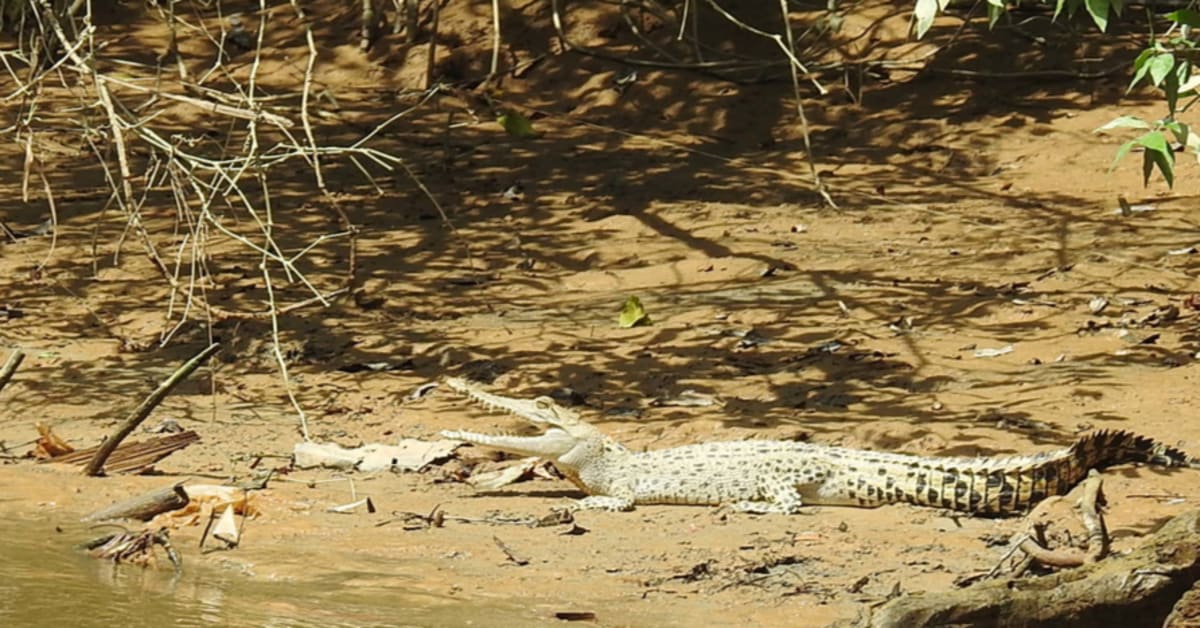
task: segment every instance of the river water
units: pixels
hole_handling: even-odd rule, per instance
[[[185,564],[181,574],[176,574],[162,556],[165,567],[146,569],[95,559],[74,548],[76,544],[106,532],[79,527],[63,531],[50,522],[33,520],[0,520],[0,627],[51,626],[73,628],[120,626],[124,628],[182,626],[279,627],[462,626],[525,626],[544,623],[546,619],[516,605],[506,606],[491,600],[477,604],[396,587],[397,582],[384,563],[376,571],[359,566],[352,571],[324,570],[324,575],[312,580],[266,581],[224,569],[207,561],[187,560],[195,548],[180,548]]]

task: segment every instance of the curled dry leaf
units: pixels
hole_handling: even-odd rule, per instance
[[[437,388],[438,384],[437,382],[430,382],[417,387],[413,392],[408,395],[407,399],[412,400],[417,400],[422,398],[432,391]]]
[[[978,358],[985,358],[996,357],[1010,353],[1014,351],[1014,347],[1010,344],[1003,347],[993,349],[991,348],[979,348],[974,351],[974,356]]]
[[[169,527],[179,527],[193,525],[202,520],[208,520],[214,512],[231,509],[236,514],[251,518],[259,515],[260,511],[252,502],[250,492],[240,487],[216,485],[198,485],[183,486],[190,502],[182,508],[161,514],[153,519],[154,525]]]
[[[375,513],[376,509],[370,497],[366,497],[350,503],[334,506],[327,509],[328,512],[339,514],[352,514],[361,507],[365,507],[367,513]]]
[[[622,328],[630,328],[641,325],[650,325],[651,319],[637,296],[629,296],[624,303],[618,318],[618,326]]]
[[[52,432],[52,428],[38,421],[36,428],[40,435],[36,442],[36,446],[33,454],[36,459],[44,460],[76,451],[73,447]]]

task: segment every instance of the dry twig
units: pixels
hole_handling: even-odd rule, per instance
[[[20,365],[23,361],[25,357],[25,353],[18,348],[10,354],[3,367],[0,367],[0,392],[11,381]]]

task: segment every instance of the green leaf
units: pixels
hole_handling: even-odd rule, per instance
[[[1146,160],[1151,162],[1158,168],[1169,187],[1173,187],[1174,177],[1173,168],[1174,162],[1173,157],[1164,157],[1161,153],[1153,152],[1147,152],[1145,155]],[[1144,168],[1144,184],[1148,184],[1149,174],[1146,172],[1147,168]]]
[[[1198,161],[1200,161],[1200,135],[1190,131],[1189,134],[1184,143],[1189,150],[1196,154]]]
[[[520,138],[532,138],[538,135],[529,119],[517,112],[510,112],[499,115],[498,121],[509,136]]]
[[[1133,68],[1135,72],[1132,80],[1127,91],[1131,91],[1145,76],[1149,69],[1149,60],[1155,56],[1156,52],[1154,48],[1147,48],[1140,53],[1133,63]]]
[[[1149,74],[1153,85],[1157,86],[1161,85],[1162,81],[1170,74],[1175,65],[1175,57],[1170,53],[1158,53],[1148,62],[1149,70]]]
[[[1178,24],[1194,27],[1200,26],[1200,12],[1190,9],[1180,9],[1167,14],[1166,18]]]
[[[641,303],[639,298],[635,296],[631,296],[626,299],[618,318],[618,326],[622,328],[630,328],[641,325],[647,325],[651,323],[650,318]]]
[[[1153,131],[1138,138],[1134,141],[1145,148],[1143,163],[1144,184],[1147,184],[1155,166],[1159,169],[1169,186],[1173,187],[1174,175],[1173,171],[1174,159],[1174,154],[1168,143],[1166,136],[1160,131]]]
[[[1170,149],[1165,135],[1159,131],[1153,131],[1143,135],[1136,140],[1137,144],[1143,147],[1148,151],[1152,151],[1170,154]]]
[[[1132,128],[1145,130],[1152,128],[1151,124],[1135,116],[1129,116],[1128,115],[1118,117],[1099,128],[1095,129],[1094,133],[1099,133],[1119,128]]]
[[[1176,71],[1170,72],[1166,77],[1162,86],[1168,107],[1169,118],[1174,119],[1177,110],[1178,100],[1180,92],[1180,69],[1187,71],[1186,64],[1186,60],[1180,60],[1176,67]],[[1184,77],[1186,80],[1186,73]]]
[[[1003,5],[997,5],[990,2],[987,6],[989,21],[989,28],[993,28],[998,21],[1006,12],[1006,7]]]
[[[1102,32],[1106,30],[1108,19],[1110,0],[1085,0],[1085,5],[1088,12],[1097,26]]]
[[[940,8],[938,0],[917,0],[914,9],[914,16],[917,40],[923,38],[931,26]]]
[[[1198,89],[1200,89],[1200,74],[1191,74],[1189,63],[1189,75],[1186,80],[1182,81],[1178,90],[1180,95],[1189,95],[1196,94]]]
[[[1172,92],[1167,95],[1172,100],[1178,99],[1179,96],[1187,91],[1181,88],[1190,81],[1192,76],[1192,66],[1191,61],[1186,58],[1181,56],[1178,60],[1173,73],[1167,82],[1168,88]],[[1175,111],[1175,102],[1170,102],[1170,110],[1173,118]]]
[[[1113,171],[1121,160],[1137,145],[1137,140],[1130,140],[1119,147],[1113,162],[1110,167],[1109,172]]]
[[[1186,145],[1189,135],[1189,128],[1186,124],[1176,121],[1171,121],[1163,124],[1162,126],[1167,129],[1170,130],[1179,144]]]

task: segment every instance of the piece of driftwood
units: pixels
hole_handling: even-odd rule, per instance
[[[1174,605],[1200,578],[1200,509],[1176,516],[1129,554],[1036,578],[984,582],[966,589],[929,594],[912,594],[894,600],[875,610],[863,623],[875,628],[963,625],[980,626],[1036,626],[1076,628],[1161,626]]]
[[[21,363],[25,359],[25,354],[19,349],[11,353],[4,365],[0,369],[0,391],[6,386],[15,374]]]
[[[102,474],[105,468],[105,463],[114,450],[144,421],[158,404],[181,382],[193,372],[219,348],[219,344],[215,343],[207,347],[179,368],[169,377],[135,409],[109,438],[96,450],[94,456],[84,468],[85,475],[94,476]]]
[[[195,431],[189,431],[162,436],[143,441],[131,442],[116,448],[109,457],[103,469],[107,473],[137,473],[147,471],[155,462],[201,439]],[[72,464],[86,463],[94,459],[101,445],[40,461],[45,462]]]
[[[177,483],[173,485],[158,489],[109,506],[84,517],[82,521],[101,521],[119,519],[136,519],[142,521],[148,521],[158,514],[182,508],[189,504],[189,498],[181,483]]]
[[[1200,625],[1200,580],[1181,597],[1163,624],[1163,628],[1195,628]]]

